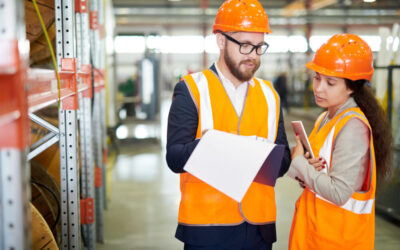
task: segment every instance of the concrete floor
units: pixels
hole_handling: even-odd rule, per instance
[[[171,172],[165,163],[165,148],[150,142],[145,143],[137,143],[131,147],[122,149],[116,160],[112,175],[111,195],[108,210],[104,212],[104,224],[105,244],[97,244],[97,249],[135,249],[139,250],[152,249],[174,250],[183,248],[183,244],[173,237],[175,233],[180,195],[179,190],[179,176]],[[279,250],[288,249],[288,239],[295,203],[302,190],[296,182],[287,177],[279,178],[276,187],[276,198],[278,211],[277,220],[277,227],[278,241],[272,248]],[[400,250],[400,228],[378,216],[376,216],[376,239],[375,250]],[[165,121],[161,125],[161,143],[165,146],[165,123],[169,104],[163,106],[161,121]],[[287,125],[287,133],[290,145],[294,144],[293,134],[288,121],[301,119],[290,114],[285,119]],[[312,121],[302,119],[308,133],[313,125]]]

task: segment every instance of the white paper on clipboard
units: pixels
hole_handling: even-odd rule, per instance
[[[294,131],[300,138],[302,144],[305,149],[305,151],[309,152],[312,158],[314,158],[314,157],[308,138],[307,134],[301,121],[292,121],[291,123]]]
[[[186,171],[237,201],[240,202],[253,181],[272,186],[274,186],[281,166],[281,162],[283,155],[284,147],[280,145],[276,145],[265,140],[259,140],[251,136],[241,136],[215,130],[209,130],[202,138],[191,155],[184,167],[185,172]]]

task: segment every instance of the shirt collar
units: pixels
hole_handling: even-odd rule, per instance
[[[349,98],[337,111],[335,115],[335,117],[338,113],[339,114],[343,111],[350,108],[354,108],[358,107],[358,106],[353,97],[349,97]]]
[[[220,77],[221,81],[231,84],[233,86],[234,86],[232,82],[223,75],[217,65],[217,63],[214,63],[214,65],[216,69],[218,76]],[[247,83],[251,85],[253,88],[255,83],[252,77],[249,81],[241,83],[244,84],[242,83]]]
[[[353,97],[349,97],[349,98],[336,112],[334,116],[330,119],[329,118],[329,112],[327,112],[326,119],[329,120],[331,120],[339,114],[345,110],[351,108],[357,108],[358,106]]]

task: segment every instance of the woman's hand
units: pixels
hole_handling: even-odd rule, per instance
[[[295,180],[297,180],[301,188],[305,188],[306,187],[304,181],[297,177],[295,177]]]
[[[292,149],[291,159],[293,160],[295,158],[300,155],[304,155],[304,156],[308,161],[310,165],[314,166],[314,168],[318,171],[319,171],[325,168],[326,164],[326,162],[322,157],[316,158],[310,158],[310,153],[308,152],[304,153],[304,149],[301,143],[300,138],[297,134],[295,138],[296,140],[296,144]]]
[[[291,159],[293,160],[295,158],[300,155],[304,155],[304,149],[302,144],[300,140],[300,137],[296,134],[295,138],[296,140],[296,144],[292,149]]]
[[[305,155],[305,156],[307,159],[309,164],[313,166],[317,171],[319,171],[325,168],[326,164],[326,162],[322,157],[316,158],[309,158],[310,156],[308,152]]]

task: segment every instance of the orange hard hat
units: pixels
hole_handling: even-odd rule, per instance
[[[313,60],[306,64],[307,68],[325,75],[344,78],[352,80],[352,81],[364,79],[371,81],[374,70],[373,65],[373,55],[369,46],[366,42],[356,35],[350,34],[337,34],[332,37],[318,49],[314,56]]]
[[[265,33],[271,33],[269,26],[268,17],[263,8],[261,4],[256,0],[227,0],[222,4],[217,13],[215,21],[213,27],[213,33],[217,33],[218,29],[223,32],[232,31],[260,32]]]

